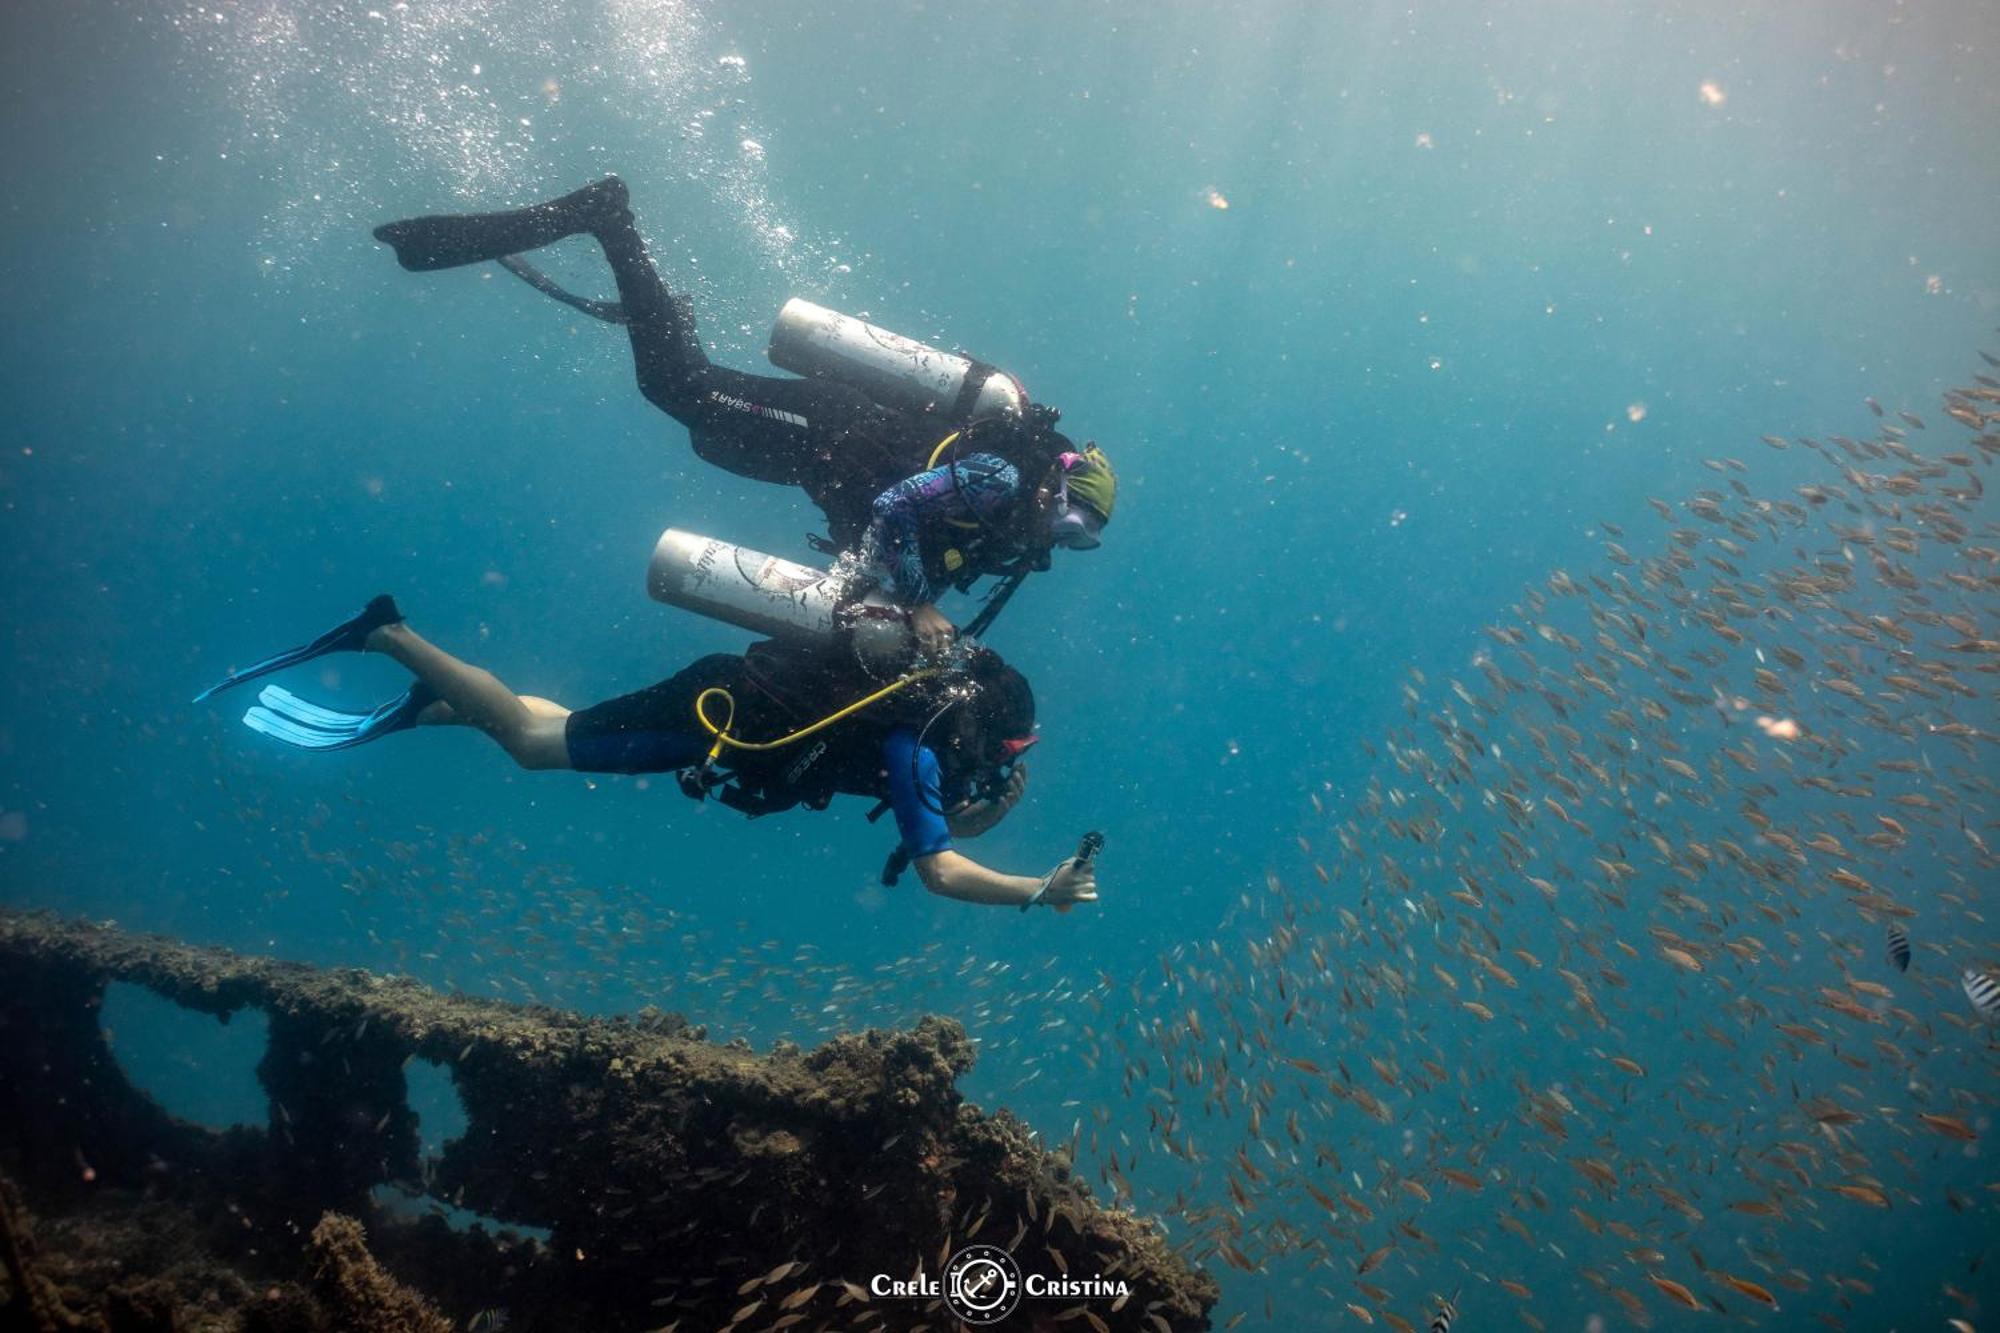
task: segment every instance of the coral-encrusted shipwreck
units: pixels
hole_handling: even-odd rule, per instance
[[[1136,1217],[1097,1205],[1063,1159],[1040,1148],[1012,1117],[964,1105],[954,1085],[974,1058],[958,1023],[928,1018],[911,1030],[843,1035],[812,1051],[713,1044],[675,1015],[607,1020],[435,992],[407,979],[290,964],[38,915],[0,915],[0,1157],[27,1199],[0,1185],[0,1329],[448,1330],[503,1308],[513,1329],[889,1329],[956,1325],[934,1299],[855,1298],[875,1275],[938,1275],[945,1257],[975,1241],[1009,1248],[1026,1274],[1123,1281],[1130,1296],[1025,1302],[1004,1328],[1204,1329],[1218,1288]],[[174,1119],[125,1080],[97,1017],[109,982],[126,981],[218,1018],[255,1008],[269,1015],[270,1044],[257,1072],[270,1101],[268,1128],[215,1133]],[[412,1057],[449,1069],[470,1128],[424,1162],[402,1071]],[[546,1243],[379,1209],[370,1199],[380,1184],[409,1183],[466,1210],[548,1232]]]

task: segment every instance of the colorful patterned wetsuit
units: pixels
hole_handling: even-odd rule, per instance
[[[1021,488],[1018,468],[992,454],[973,453],[952,465],[931,469],[900,481],[877,497],[872,506],[873,519],[863,539],[860,554],[864,566],[883,580],[886,592],[899,603],[915,606],[935,601],[942,590],[932,586],[925,569],[920,538],[924,529],[946,521],[968,524],[996,523]]]

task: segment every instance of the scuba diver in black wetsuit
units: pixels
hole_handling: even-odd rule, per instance
[[[828,518],[831,549],[855,552],[894,602],[908,609],[919,645],[931,656],[943,650],[956,632],[933,604],[945,589],[966,590],[984,575],[1003,579],[967,632],[981,633],[1028,572],[1046,568],[1052,547],[1093,548],[1115,507],[1116,477],[1105,454],[1092,443],[1079,449],[1055,428],[1057,412],[1028,402],[1017,381],[985,365],[966,361],[955,392],[907,411],[834,379],[758,376],[711,364],[694,333],[691,302],[666,290],[636,229],[623,182],[613,176],[552,201],[508,212],[423,217],[384,224],[374,232],[412,272],[498,261],[548,294],[600,319],[626,326],[640,387],[647,399],[688,427],[696,455],[741,477],[802,487]],[[616,305],[572,296],[516,255],[585,233],[599,241],[620,293]]]
[[[202,692],[195,701],[334,652],[380,652],[417,678],[406,693],[365,714],[344,713],[309,702],[274,684],[266,685],[243,719],[252,729],[303,750],[344,750],[421,725],[466,725],[484,731],[524,769],[630,774],[683,771],[682,781],[753,817],[794,808],[825,809],[837,794],[863,795],[893,812],[901,838],[884,881],[911,862],[932,893],[985,905],[1068,907],[1098,900],[1091,858],[1099,842],[1092,834],[1078,852],[1038,878],[997,872],[954,850],[954,838],[975,837],[999,823],[1021,798],[1026,776],[1020,757],[1036,741],[1034,696],[1025,678],[981,644],[960,645],[943,665],[887,678],[863,665],[839,639],[809,644],[767,640],[740,654],[710,654],[652,687],[574,711],[547,699],[518,695],[489,672],[453,657],[409,629],[393,599],[384,594],[357,615],[310,641],[237,670]]]

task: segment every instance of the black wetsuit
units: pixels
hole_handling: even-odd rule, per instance
[[[833,548],[857,551],[869,529],[875,502],[895,485],[925,471],[940,443],[956,428],[949,412],[917,413],[886,407],[854,387],[823,379],[755,375],[710,363],[694,333],[691,302],[667,291],[634,224],[623,183],[612,177],[547,203],[498,213],[423,217],[383,225],[374,234],[396,248],[399,262],[416,272],[498,260],[548,294],[598,318],[626,325],[639,386],[645,397],[687,427],[697,456],[740,477],[802,488],[826,516]],[[964,481],[975,451],[989,456],[982,483],[1009,469],[1005,495],[986,489],[970,512],[927,519],[917,537],[928,584],[964,587],[981,575],[1009,574],[1046,564],[1048,541],[1035,511],[1058,452],[1071,446],[1060,435],[1034,433],[1021,423],[990,419],[972,426],[955,447],[947,488],[957,508],[967,508]],[[518,256],[579,233],[595,236],[608,259],[620,296],[616,307],[570,295]]]
[[[940,418],[896,410],[877,403],[859,390],[830,380],[756,375],[711,363],[694,334],[690,302],[671,296],[654,267],[629,213],[622,213],[595,230],[613,272],[643,396],[688,428],[695,453],[705,461],[748,479],[802,487],[827,517],[831,541],[841,549],[855,549],[870,521],[873,501],[887,488],[921,470],[949,428]]]

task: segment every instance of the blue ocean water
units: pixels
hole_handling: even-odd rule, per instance
[[[1414,1322],[1429,1295],[1464,1288],[1462,1329],[1627,1319],[1605,1285],[1628,1287],[1673,1321],[1625,1250],[1659,1247],[1658,1270],[1700,1287],[1687,1247],[1742,1275],[1800,1270],[1782,1319],[1925,1328],[1993,1306],[1990,1146],[1904,1135],[1910,1111],[1845,1144],[1910,1193],[1884,1213],[1826,1194],[1843,1162],[1780,1222],[1728,1215],[1722,1185],[1698,1225],[1633,1193],[1603,1200],[1570,1159],[1608,1157],[1713,1181],[1802,1130],[1785,1082],[1860,1106],[1992,1106],[1992,1039],[1965,1025],[1956,967],[1994,963],[1992,868],[1956,831],[1991,827],[1992,787],[1970,782],[1880,864],[1919,911],[1922,1037],[1885,1027],[1917,1065],[1800,1063],[1743,990],[1626,960],[1612,1029],[1552,1043],[1564,985],[1465,1017],[1415,945],[1450,932],[1461,867],[1503,879],[1497,768],[1463,784],[1443,843],[1400,842],[1386,821],[1446,792],[1386,742],[1442,753],[1430,716],[1450,706],[1502,749],[1549,718],[1531,695],[1485,719],[1442,685],[1509,662],[1483,633],[1557,569],[1609,579],[1608,534],[1642,559],[1670,549],[1649,497],[1675,505],[1734,476],[1774,500],[1838,478],[1812,453],[1757,440],[1875,433],[1868,395],[1944,430],[1938,398],[1980,370],[2000,302],[1995,11],[1979,4],[1780,7],[1441,4],[696,6],[667,0],[193,5],[29,2],[4,23],[7,344],[0,539],[10,649],[0,684],[0,895],[195,940],[609,1013],[655,1003],[760,1044],[950,1012],[984,1042],[968,1095],[1015,1108],[1058,1144],[1082,1120],[1088,1175],[1115,1153],[1137,1199],[1225,1277],[1222,1307],[1281,1328],[1355,1323],[1353,1262],[1399,1217],[1428,1233],[1369,1275]],[[1065,916],[980,910],[874,882],[891,835],[848,807],[751,823],[653,783],[516,772],[476,736],[424,733],[332,757],[283,752],[188,697],[223,668],[307,635],[391,589],[421,630],[523,690],[577,705],[646,684],[745,637],[647,601],[642,567],[660,528],[673,524],[800,557],[819,517],[800,494],[719,474],[635,391],[623,338],[491,270],[406,275],[368,233],[391,216],[524,203],[618,171],[668,281],[690,288],[714,359],[754,371],[777,307],[796,294],[1005,365],[1118,460],[1124,497],[1105,546],[1029,583],[992,638],[1036,683],[1043,728],[1027,803],[975,850],[998,867],[1036,874],[1101,828],[1103,903]],[[1593,839],[1545,818],[1518,835],[1549,857],[1640,864],[1624,916],[1565,931],[1530,890],[1486,919],[1498,942],[1555,957],[1573,933],[1655,957],[1665,875],[1641,859],[1659,785],[1636,770],[1578,813]],[[1447,1077],[1398,1091],[1391,1124],[1292,1086],[1175,1093],[1199,1163],[1159,1158],[1145,1108],[1192,1055],[1254,1068],[1257,1036],[1318,1065],[1437,1061]],[[1721,875],[1688,890],[1724,917],[1786,899],[1800,1006],[1878,935],[1841,902]],[[1288,981],[1377,999],[1284,1025],[1271,952],[1291,910],[1341,934],[1354,952],[1282,963]],[[1844,780],[1908,746],[1855,717],[1836,724],[1800,683],[1799,720],[1843,743],[1796,768]],[[1519,1084],[1594,1088],[1607,1100],[1564,1146],[1521,1127]],[[343,657],[299,673],[314,697],[368,704],[402,687],[387,663]],[[1738,792],[1671,798],[1674,838],[1744,840]],[[1700,763],[1742,742],[1713,709],[1676,710],[1671,730]],[[1252,1102],[1269,1142],[1249,1210],[1224,1191]],[[1764,809],[1812,828],[1836,819],[1767,757]],[[1382,965],[1406,970],[1443,1010],[1390,1021]],[[574,242],[547,256],[565,282],[609,296],[598,257]],[[1333,1224],[1294,1181],[1392,1201]],[[1495,1223],[1531,1181],[1551,1200],[1528,1241]],[[1288,1167],[1287,1111],[1343,1163]],[[1620,1098],[1591,1048],[1640,1057],[1647,1083]],[[1995,730],[1990,686],[1937,711]],[[1414,1166],[1504,1172],[1473,1196]],[[1221,1233],[1265,1271],[1230,1270],[1203,1239]],[[1570,1206],[1637,1228],[1637,1242],[1592,1231]],[[207,1084],[200,1062],[161,1060],[162,1080]],[[1339,926],[1340,906],[1418,937]],[[1739,566],[1752,579],[1791,559],[1778,548]],[[1991,627],[1991,586],[1965,597]]]

